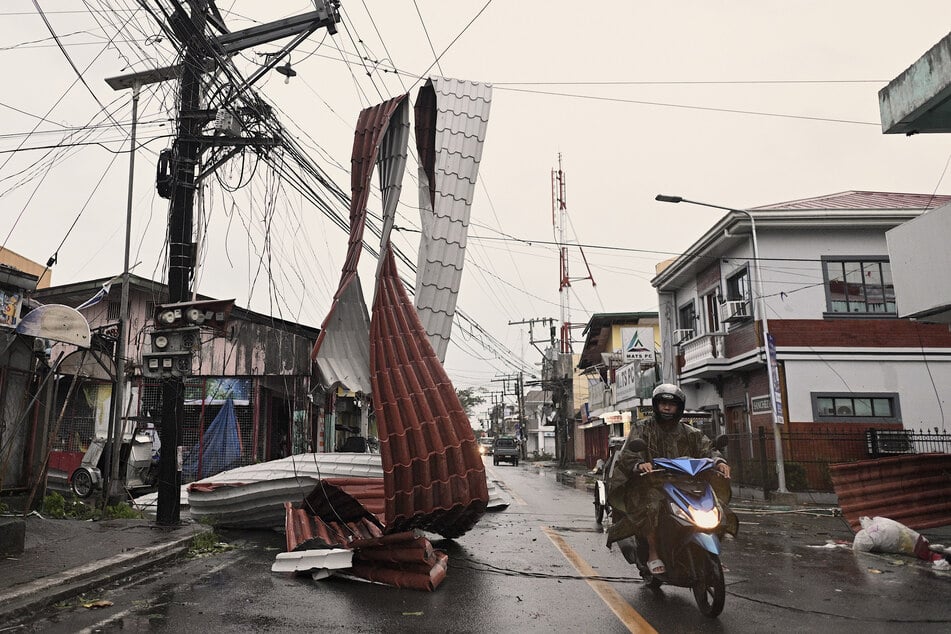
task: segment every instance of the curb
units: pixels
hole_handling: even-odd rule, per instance
[[[8,621],[19,616],[44,608],[57,602],[74,597],[88,590],[103,586],[119,579],[139,572],[182,555],[187,551],[193,539],[204,531],[193,531],[156,545],[134,548],[120,554],[92,563],[80,566],[17,586],[13,590],[0,594],[0,622]]]

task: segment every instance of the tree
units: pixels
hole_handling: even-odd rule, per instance
[[[481,391],[481,388],[472,387],[470,388],[456,388],[456,393],[462,405],[463,409],[467,416],[472,416],[474,408],[484,402],[485,402],[485,397],[477,393],[477,392]]]

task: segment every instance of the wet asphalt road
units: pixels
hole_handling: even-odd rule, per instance
[[[336,630],[351,632],[628,632],[943,632],[951,630],[951,577],[905,556],[857,555],[836,545],[837,540],[851,542],[851,533],[841,518],[804,513],[740,511],[741,536],[723,544],[728,596],[723,614],[715,621],[700,615],[688,589],[666,587],[656,593],[646,589],[618,551],[605,549],[603,532],[593,519],[592,497],[583,474],[563,476],[527,463],[494,467],[487,460],[489,471],[513,497],[513,504],[506,511],[487,514],[471,532],[456,541],[433,541],[449,554],[449,576],[434,593],[395,589],[342,579],[319,581],[270,573],[269,568],[284,539],[278,533],[222,531],[223,539],[235,547],[226,553],[182,562],[84,597],[110,601],[113,605],[96,609],[70,604],[36,616],[28,624],[1,631],[88,632],[146,631],[265,632]]]

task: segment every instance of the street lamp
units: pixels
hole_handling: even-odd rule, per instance
[[[753,260],[757,284],[757,309],[762,325],[764,349],[764,355],[766,360],[776,460],[776,469],[778,480],[778,492],[787,494],[781,435],[779,429],[779,420],[777,414],[776,392],[778,388],[778,376],[774,376],[774,363],[769,350],[769,332],[759,255],[755,218],[749,211],[697,201],[689,200],[682,197],[659,194],[654,197],[658,202],[673,203],[686,203],[706,207],[724,210],[733,213],[743,214],[749,218],[751,227]]]
[[[129,289],[131,226],[132,218],[138,106],[141,87],[148,84],[164,81],[177,77],[181,69],[176,66],[154,69],[108,78],[104,81],[115,91],[132,89],[132,119],[130,135],[130,151],[123,268],[120,304],[119,336],[117,340],[116,355],[116,383],[114,395],[114,411],[109,423],[111,446],[110,471],[108,475],[108,483],[104,490],[106,497],[118,496],[120,446],[123,433],[122,415],[125,399],[124,391],[129,315]]]

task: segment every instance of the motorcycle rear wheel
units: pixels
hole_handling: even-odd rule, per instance
[[[693,591],[694,596],[701,613],[708,617],[713,618],[717,617],[723,610],[725,601],[725,586],[722,567],[719,557],[710,553],[705,552],[700,568],[700,578],[694,586]]]

